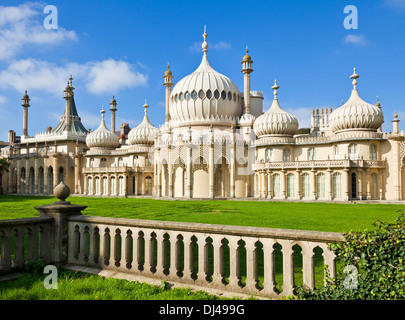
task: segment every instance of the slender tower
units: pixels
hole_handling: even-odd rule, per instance
[[[244,101],[245,105],[244,114],[250,114],[251,112],[250,90],[250,73],[253,71],[252,66],[253,61],[248,53],[248,47],[246,47],[246,54],[243,58],[242,63],[241,61],[242,67],[242,68],[241,72],[244,73]]]
[[[24,138],[28,137],[28,109],[30,106],[29,102],[30,100],[29,96],[28,95],[26,90],[25,93],[22,99],[23,103],[22,102],[23,112],[23,136]]]
[[[117,103],[115,99],[115,98],[114,94],[110,103],[111,119],[111,130],[114,134],[115,132],[115,124],[116,126],[115,114],[117,110],[116,105],[117,107]]]
[[[64,91],[65,93],[64,99],[66,100],[65,120],[65,131],[70,131],[71,127],[71,102],[74,94],[73,91],[75,89],[72,84],[72,79],[73,81],[72,75],[70,75],[69,80],[66,87]]]
[[[168,63],[166,72],[165,73],[163,77],[164,77],[164,84],[163,84],[166,88],[166,94],[165,103],[166,107],[165,120],[166,123],[170,121],[169,104],[170,97],[171,93],[171,88],[173,85],[172,79],[173,79],[172,73],[170,70],[169,63]]]

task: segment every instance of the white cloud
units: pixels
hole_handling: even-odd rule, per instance
[[[134,70],[133,66],[127,62],[111,59],[80,64],[76,63],[67,63],[64,65],[58,65],[51,62],[29,58],[27,59],[15,60],[11,62],[7,69],[0,71],[0,88],[12,88],[20,92],[27,90],[38,90],[51,93],[59,96],[65,87],[70,74],[82,85],[86,87],[89,92],[94,93],[116,93],[122,89],[132,88],[137,86],[146,85],[147,81],[147,76]]]
[[[27,47],[35,46],[42,49],[44,45],[49,46],[61,44],[68,40],[73,41],[77,40],[77,36],[74,31],[70,31],[60,27],[56,30],[48,30],[44,28],[43,21],[46,16],[43,12],[44,5],[36,2],[32,2],[14,6],[0,6],[0,60],[10,59]]]
[[[396,8],[399,9],[405,9],[405,0],[385,0],[384,3],[386,5],[390,7]]]
[[[215,51],[222,50],[226,50],[231,48],[231,45],[228,43],[224,41],[221,41],[217,43],[208,43],[209,45],[208,50],[217,50]],[[191,46],[189,48],[190,50],[200,52],[198,51],[202,51],[202,42],[196,42]]]
[[[363,34],[359,35],[349,34],[344,37],[344,43],[348,44],[361,45],[366,45],[368,42]]]
[[[0,95],[0,105],[4,105],[8,100],[7,97],[6,97],[2,95]]]

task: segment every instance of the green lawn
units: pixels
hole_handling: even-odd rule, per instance
[[[83,211],[83,215],[158,220],[177,221],[262,227],[341,232],[355,230],[373,229],[372,223],[378,219],[386,221],[394,221],[398,215],[397,211],[405,209],[405,205],[391,204],[354,204],[287,202],[216,200],[195,201],[176,200],[159,200],[140,198],[112,198],[90,197],[71,197],[67,200],[74,204],[87,205],[87,209]],[[33,206],[47,205],[55,201],[55,197],[15,196],[1,195],[0,200],[0,219],[9,219],[39,216]]]
[[[354,230],[374,229],[372,223],[378,219],[385,221],[394,221],[398,216],[398,210],[404,210],[404,205],[386,204],[347,204],[284,202],[252,201],[222,200],[211,201],[159,200],[143,198],[71,197],[67,200],[74,204],[87,205],[87,209],[83,211],[83,215],[113,217],[206,223],[293,229],[340,232]],[[39,216],[34,206],[48,205],[57,200],[53,197],[19,196],[1,195],[0,200],[0,219],[12,219]],[[52,299],[51,293],[56,298],[70,299],[76,294],[43,292],[38,288],[42,286],[42,282],[29,275],[19,281],[11,281],[8,285],[0,284],[0,299],[14,299],[17,295],[24,299]],[[120,292],[133,285],[112,282],[115,291],[107,292],[102,287],[107,283],[95,276],[83,277],[64,281],[66,287],[73,286],[71,290],[80,292],[81,288],[94,288],[87,293],[86,299],[92,299],[97,296],[106,299],[119,298],[124,295]],[[149,299],[187,299],[188,294],[190,299],[208,299],[203,295],[194,295],[182,291],[174,293],[167,292],[154,288],[143,289],[138,286],[136,290],[147,290],[156,291]],[[323,260],[320,252],[315,257],[316,288],[323,285]],[[296,251],[294,271],[296,285],[302,285],[302,255]],[[281,292],[282,284],[282,255],[279,248],[276,252],[276,277],[277,287]],[[147,299],[143,292],[129,296],[134,298]],[[263,280],[263,270],[259,268],[258,273],[260,284]],[[244,280],[245,266],[241,265],[242,283]],[[263,258],[259,249],[259,261]],[[227,267],[224,274],[229,275]],[[85,296],[77,293],[78,298]],[[28,286],[23,282],[32,283]]]

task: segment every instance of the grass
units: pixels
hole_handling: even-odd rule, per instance
[[[391,204],[360,204],[281,202],[216,200],[192,201],[159,200],[139,198],[69,197],[69,201],[74,204],[85,205],[89,207],[83,211],[83,215],[96,216],[174,221],[264,227],[321,231],[343,232],[353,230],[374,230],[372,223],[377,220],[394,221],[398,215],[398,210],[403,210],[405,205]],[[119,282],[124,280],[110,279],[109,285],[102,277],[88,275],[72,276],[61,280],[60,284],[73,287],[65,292],[61,290],[51,290],[58,293],[52,293],[48,290],[42,293],[43,283],[31,275],[25,275],[22,280],[10,281],[5,285],[0,283],[0,298],[11,299],[52,299],[49,295],[55,295],[56,299],[93,299],[97,296],[101,299],[119,299],[123,298],[136,299],[191,299],[208,299],[209,296],[199,295],[183,292],[176,293],[164,292],[159,288],[145,289],[142,284],[123,284]],[[0,199],[0,219],[12,219],[39,216],[34,207],[53,203],[56,199],[52,197],[2,195]],[[322,257],[319,252],[315,257],[316,288],[322,286],[323,280],[323,262]],[[296,286],[302,284],[302,255],[297,251],[295,258],[295,280]],[[280,251],[276,251],[276,275],[277,289],[281,291],[282,281],[282,255]],[[262,270],[258,270],[259,274],[259,282],[263,281]],[[130,286],[135,292],[131,294],[125,292]],[[89,291],[86,295],[81,295],[80,290]],[[241,269],[242,276],[246,271]],[[259,253],[258,260],[262,258]]]
[[[341,232],[355,230],[373,229],[372,223],[378,219],[386,221],[394,221],[398,216],[397,211],[405,209],[403,204],[358,204],[324,203],[282,202],[254,201],[211,200],[198,201],[175,200],[159,200],[140,198],[112,198],[90,197],[71,197],[67,200],[74,204],[89,206],[83,211],[83,215],[96,216],[190,222],[261,227],[324,231]],[[13,195],[1,195],[0,200],[0,219],[12,219],[39,216],[33,206],[38,206],[50,204],[55,201],[54,197],[19,196]]]

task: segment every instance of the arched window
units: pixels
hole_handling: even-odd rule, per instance
[[[93,192],[93,182],[92,177],[88,177],[87,184],[87,188],[88,194],[92,194]]]
[[[103,179],[103,194],[106,194],[104,195],[108,194],[108,178],[104,176]]]
[[[96,195],[100,194],[100,179],[99,177],[95,177],[95,194],[98,194]]]
[[[273,148],[266,148],[265,153],[265,161],[268,162],[272,162],[273,160]]]
[[[118,165],[119,167],[123,167],[124,165],[123,159],[121,156],[118,160]]]
[[[105,158],[101,158],[100,163],[100,167],[107,167],[107,159]]]
[[[310,196],[310,187],[309,180],[310,182],[309,175],[305,173],[306,174],[302,174],[301,178],[301,182],[302,196],[304,198],[309,198]]]
[[[358,160],[358,155],[357,144],[350,144],[349,147],[349,159],[352,160]]]
[[[94,164],[94,158],[90,158],[89,163],[89,168],[93,168]]]
[[[152,194],[152,177],[148,176],[145,179],[145,194],[149,195]]]
[[[315,151],[315,149],[313,148],[309,148],[308,151],[308,159],[309,161],[313,161],[316,160]]]
[[[152,156],[148,155],[145,160],[145,166],[148,167],[152,166]]]
[[[280,186],[280,175],[278,174],[274,174],[273,177],[273,195],[275,198],[280,197],[281,193]]]
[[[339,158],[339,145],[338,147],[337,145],[333,147],[333,158],[336,160],[340,159]]]
[[[133,165],[134,167],[138,167],[139,165],[139,160],[138,156],[134,156]]]
[[[337,173],[333,174],[333,198],[336,199],[341,199],[342,197],[342,176],[340,173]]]
[[[58,171],[58,184],[63,181],[64,181],[64,168],[62,167],[60,167]]]
[[[125,180],[124,180],[125,178],[121,176],[120,176],[118,180],[119,180],[119,193],[120,195],[124,195],[125,193]]]
[[[110,194],[116,194],[116,181],[115,177],[111,177],[110,186],[111,189]]]
[[[283,161],[286,162],[290,161],[290,150],[288,149],[284,149],[283,152]]]
[[[370,147],[370,160],[377,160],[377,146],[375,144],[371,144]]]
[[[322,199],[325,198],[326,193],[325,190],[325,174],[321,173],[317,175],[317,197],[318,199]]]
[[[295,187],[295,179],[294,174],[288,174],[287,177],[287,197],[289,198],[294,197],[295,190],[294,185]]]

